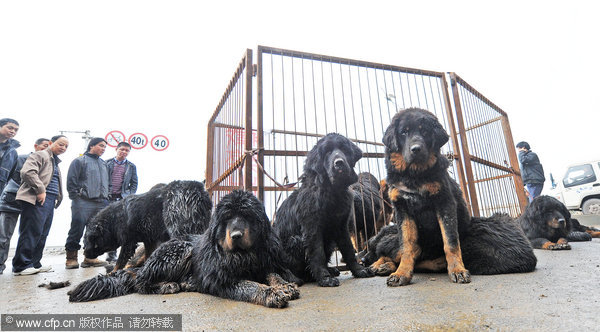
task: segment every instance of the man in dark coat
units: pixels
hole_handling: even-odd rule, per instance
[[[540,195],[542,191],[545,180],[544,171],[537,154],[531,151],[530,145],[527,142],[523,141],[517,144],[516,147],[519,152],[519,161],[521,165],[521,172],[523,183],[524,183],[529,194],[528,198],[530,203],[535,197]]]

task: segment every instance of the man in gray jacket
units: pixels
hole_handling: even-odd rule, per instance
[[[73,269],[79,267],[78,258],[78,250],[81,248],[80,241],[84,233],[85,227],[90,219],[99,211],[103,208],[108,205],[108,189],[109,185],[108,172],[106,164],[100,157],[105,151],[107,143],[103,138],[97,137],[91,139],[88,145],[87,150],[83,155],[73,160],[69,168],[67,178],[67,189],[69,197],[72,201],[72,218],[71,225],[65,245],[67,258],[66,261],[66,269]],[[82,267],[99,266],[105,266],[107,262],[96,259],[85,258],[81,265]]]
[[[19,155],[17,161],[13,174],[2,192],[0,196],[0,274],[2,274],[5,268],[5,263],[9,253],[10,242],[22,208],[20,201],[16,201],[16,195],[21,183],[21,179],[20,172],[24,163],[30,154]],[[44,138],[40,138],[35,141],[34,148],[34,152],[41,151],[47,148],[51,143],[49,139]]]
[[[53,218],[54,209],[60,205],[62,198],[61,174],[58,165],[60,161],[58,156],[66,151],[69,143],[66,137],[62,135],[57,135],[51,139],[52,143],[47,149],[33,153],[26,160],[21,170],[21,184],[15,198],[21,202],[22,206],[21,221],[19,227],[19,237],[15,254],[12,261],[14,275],[29,275],[52,270],[51,266],[42,266],[41,261],[46,239],[49,233]]]

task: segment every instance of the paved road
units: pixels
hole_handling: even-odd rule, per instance
[[[354,279],[347,272],[342,274],[340,288],[321,288],[311,284],[301,287],[301,298],[292,302],[287,309],[270,309],[255,305],[231,301],[196,293],[185,293],[170,295],[132,295],[88,303],[69,303],[66,293],[72,287],[54,290],[36,287],[41,282],[70,280],[74,285],[101,272],[102,268],[64,270],[64,254],[59,254],[56,249],[45,256],[44,261],[53,265],[56,272],[16,277],[8,273],[0,276],[0,313],[79,313],[84,314],[133,313],[182,313],[184,330],[274,330],[278,331],[301,330],[311,331],[320,330],[369,330],[376,331],[386,329],[415,331],[430,330],[546,330],[597,331],[600,327],[600,238],[590,242],[572,244],[573,250],[556,252],[536,250],[538,261],[537,269],[533,273],[490,276],[473,276],[471,284],[452,284],[445,274],[416,274],[412,285],[392,289],[385,285],[386,278]]]

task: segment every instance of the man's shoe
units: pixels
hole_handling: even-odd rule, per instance
[[[100,260],[96,258],[93,259],[85,258],[81,265],[82,268],[93,267],[101,267],[106,265],[109,264],[105,261]]]
[[[49,266],[42,266],[36,269],[40,270],[38,271],[41,273],[53,271],[53,270],[52,266],[48,265]]]
[[[30,267],[18,272],[13,272],[13,275],[16,276],[31,275],[36,274],[40,272],[40,270],[36,268]]]
[[[78,258],[78,250],[72,251],[67,250],[66,253],[66,261],[65,268],[68,269],[74,269],[79,268],[79,264],[77,260]]]

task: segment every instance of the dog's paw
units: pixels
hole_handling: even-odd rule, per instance
[[[457,270],[449,272],[449,277],[452,282],[457,283],[470,283],[471,281],[471,277],[469,271],[465,269],[459,270],[457,268]]]
[[[340,275],[340,272],[337,268],[333,267],[327,267],[327,269],[329,273],[332,277],[336,277]]]
[[[299,298],[300,297],[300,293],[298,287],[299,286],[294,283],[285,283],[287,284],[282,284],[278,286],[274,287],[275,288],[279,290],[286,296],[288,300],[294,300]]]
[[[160,287],[159,294],[174,294],[179,292],[180,291],[180,287],[178,283],[174,282],[169,282],[164,284]]]
[[[569,243],[555,243],[557,244],[552,244],[547,246],[546,249],[551,250],[571,250],[571,247]]]
[[[335,287],[339,286],[339,281],[337,278],[333,277],[325,277],[319,280],[318,281],[318,285],[322,287]]]
[[[352,273],[355,278],[367,278],[375,276],[375,274],[369,268],[365,268],[361,266],[361,268],[354,271]]]
[[[385,264],[381,264],[377,265],[373,264],[368,268],[374,275],[381,276],[388,276],[396,270],[398,268],[391,262],[386,262]]]
[[[279,286],[274,287],[267,287],[267,293],[265,297],[265,301],[263,304],[264,306],[272,308],[282,308],[287,307],[290,296]]]
[[[407,285],[411,282],[412,276],[408,275],[402,275],[395,273],[393,273],[388,277],[387,282],[387,286],[394,287]]]

